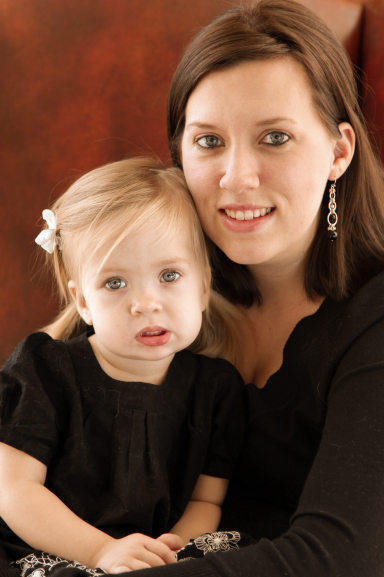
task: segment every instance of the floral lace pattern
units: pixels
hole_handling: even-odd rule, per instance
[[[216,553],[238,548],[238,543],[240,540],[240,534],[236,531],[232,532],[219,532],[203,534],[193,541],[198,550],[202,550],[204,553],[204,555],[211,552]]]
[[[44,553],[43,553],[38,558],[35,554],[31,554],[15,562],[15,564],[20,565],[21,573],[21,577],[48,577],[53,574],[56,569],[67,567],[82,569],[91,577],[100,577],[106,575],[106,572],[102,569],[91,569],[75,561],[71,561]]]

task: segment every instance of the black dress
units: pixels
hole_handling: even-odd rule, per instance
[[[222,359],[212,359],[185,351],[176,354],[162,385],[117,381],[105,374],[96,359],[86,333],[67,342],[55,341],[45,333],[34,333],[22,341],[2,369],[0,379],[0,440],[36,458],[48,467],[45,485],[82,519],[115,538],[138,532],[154,537],[170,530],[184,512],[200,473],[229,479],[242,443],[243,425],[242,379],[234,367]],[[9,558],[18,560],[33,551],[0,518],[0,536]]]

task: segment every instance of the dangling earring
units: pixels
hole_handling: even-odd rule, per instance
[[[334,182],[331,186],[329,192],[329,204],[328,202],[329,213],[327,217],[328,227],[328,231],[327,236],[330,241],[334,241],[337,237],[336,226],[338,219],[336,212],[336,178]]]

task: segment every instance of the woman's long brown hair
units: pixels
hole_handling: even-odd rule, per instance
[[[306,72],[312,88],[314,103],[329,133],[335,138],[341,138],[337,126],[344,121],[351,123],[356,135],[356,150],[350,166],[337,182],[338,239],[334,243],[327,240],[328,185],[324,193],[318,228],[308,254],[305,278],[305,289],[310,298],[328,295],[339,301],[352,295],[371,278],[384,269],[384,189],[383,168],[369,140],[358,102],[357,82],[347,54],[335,35],[316,14],[296,2],[289,0],[263,0],[254,6],[241,6],[227,11],[198,33],[185,50],[174,75],[168,98],[168,139],[174,166],[181,166],[179,148],[184,128],[186,106],[190,95],[201,79],[211,72],[235,66],[243,62],[289,57],[300,63]],[[233,262],[211,242],[211,256],[215,289],[235,303],[247,306],[260,301],[260,294],[247,267]]]

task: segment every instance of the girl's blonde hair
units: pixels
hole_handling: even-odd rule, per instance
[[[100,264],[100,268],[111,253],[128,235],[155,225],[166,233],[176,234],[182,229],[189,229],[192,246],[202,273],[202,287],[209,291],[209,304],[203,315],[202,325],[199,335],[189,348],[193,352],[215,357],[224,357],[241,369],[241,357],[239,346],[244,320],[241,312],[211,288],[211,271],[203,232],[182,172],[176,168],[165,168],[160,161],[149,158],[135,158],[112,163],[93,170],[74,182],[62,196],[56,200],[51,208],[56,217],[56,247],[52,254],[46,254],[48,268],[52,270],[63,309],[53,322],[41,329],[56,339],[66,340],[74,337],[84,331],[86,326],[79,314],[68,287],[68,283],[71,279],[81,291],[83,274],[91,260],[104,247],[108,247]]]

